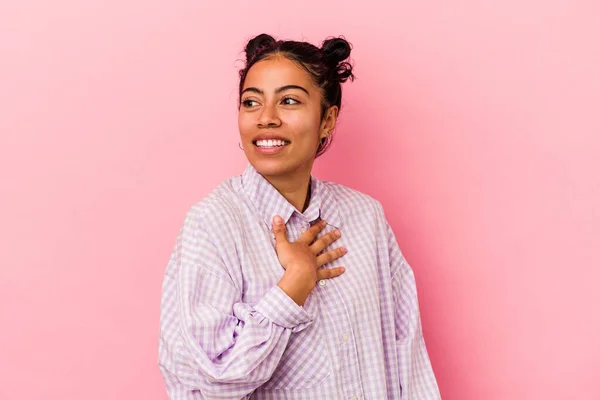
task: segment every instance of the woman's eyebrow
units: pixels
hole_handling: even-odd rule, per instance
[[[306,88],[296,85],[286,85],[276,89],[275,93],[279,93],[284,91],[292,89],[296,89],[304,91],[306,94],[310,96],[310,94]]]
[[[275,92],[277,94],[287,90],[296,89],[303,91],[309,96],[310,96],[310,94],[306,88],[296,85],[286,85],[276,89]],[[252,92],[256,93],[260,95],[264,95],[264,91],[258,88],[254,87],[249,87],[245,89],[244,89],[241,94],[243,94],[247,92]]]
[[[255,87],[249,87],[245,89],[240,93],[243,94],[247,92],[253,92],[262,95],[265,93],[263,91]]]

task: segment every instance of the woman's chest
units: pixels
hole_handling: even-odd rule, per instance
[[[346,272],[335,278],[319,281],[310,296],[307,306],[312,307],[322,303],[343,305],[348,314],[360,314],[378,309],[380,286],[389,274],[389,268],[382,264],[382,259],[375,231],[347,223],[338,228],[342,234],[340,238],[329,245],[321,254],[331,251],[339,247],[344,247],[348,250],[345,255],[320,267],[326,269],[344,266]],[[243,301],[250,304],[257,304],[267,291],[279,282],[285,272],[285,270],[278,260],[275,237],[265,224],[253,222],[244,228],[236,246],[239,264]],[[288,240],[292,242],[298,240],[310,226],[302,221],[290,220],[286,226]],[[336,229],[336,226],[328,225],[318,234],[317,239]]]

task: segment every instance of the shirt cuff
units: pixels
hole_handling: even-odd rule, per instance
[[[274,323],[285,328],[294,330],[292,332],[298,332],[304,329],[313,321],[313,317],[302,307],[297,304],[277,285],[274,285],[254,307],[255,310]]]

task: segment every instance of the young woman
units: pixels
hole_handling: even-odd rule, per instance
[[[246,67],[240,71],[238,122],[242,147],[250,163],[242,175],[228,179],[188,212],[163,279],[159,364],[171,399],[401,399],[428,400],[440,397],[423,338],[413,272],[401,252],[379,202],[362,193],[334,183],[319,180],[310,174],[315,159],[329,147],[341,104],[341,83],[353,78],[348,41],[338,38],[325,40],[320,49],[306,42],[278,41],[264,33],[250,40],[246,47]]]

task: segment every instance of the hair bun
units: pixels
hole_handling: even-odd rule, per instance
[[[343,82],[350,78],[352,81],[354,78],[352,71],[352,65],[346,60],[349,58],[352,48],[350,44],[346,39],[340,37],[338,38],[332,38],[326,39],[322,44],[321,51],[325,63],[331,70],[338,81]]]
[[[261,50],[269,47],[275,44],[276,40],[270,35],[263,33],[251,39],[247,44],[245,48],[246,60],[249,61],[255,57]]]

